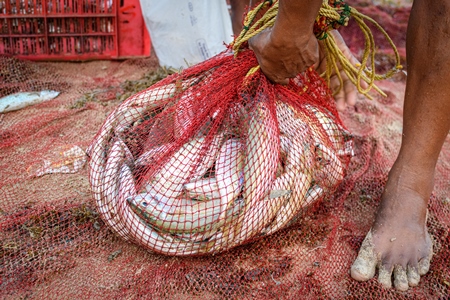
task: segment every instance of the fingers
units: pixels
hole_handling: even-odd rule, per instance
[[[336,74],[332,75],[330,82],[330,87],[333,92],[335,92],[340,89],[340,90],[335,96],[336,101],[337,109],[341,111],[345,109],[347,105],[354,106],[358,97],[358,90],[354,83],[349,79],[345,71],[342,66],[338,63],[339,73],[342,79],[343,84],[342,88]],[[341,36],[335,29],[329,32],[334,38],[338,47],[349,62],[353,65],[358,65],[360,64],[359,60],[355,57],[351,51],[345,43]],[[364,80],[360,80],[360,85],[362,89],[367,89],[368,85]],[[324,71],[326,64],[320,64],[319,67],[319,71]]]
[[[266,76],[269,80],[275,83],[286,85],[289,83],[289,78],[295,77],[296,73],[293,74],[295,75],[289,74],[293,71],[287,71],[285,67],[276,67],[272,61],[270,61],[271,56],[267,57],[263,50],[269,42],[270,32],[271,34],[271,28],[268,28],[249,40],[249,48],[254,51],[261,69]]]
[[[334,95],[336,103],[337,109],[340,111],[344,111],[347,105],[354,106],[356,102],[358,96],[358,92],[356,87],[348,78],[344,71],[341,72],[341,77],[343,81],[343,87],[340,86],[340,82],[337,76],[333,76],[330,80],[330,88],[334,93],[339,90],[339,92]]]
[[[313,33],[306,37],[301,35],[292,37],[288,39],[284,38],[280,38],[280,35],[275,36],[274,27],[266,29],[249,39],[249,47],[254,52],[263,73],[273,82],[283,84],[288,84],[290,78],[293,78],[311,66],[314,65],[319,58],[318,40]]]

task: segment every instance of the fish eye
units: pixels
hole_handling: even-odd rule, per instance
[[[142,204],[141,205],[145,206],[145,208],[148,204],[148,203],[144,201],[140,203]]]

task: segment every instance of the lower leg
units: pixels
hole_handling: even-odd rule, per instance
[[[418,283],[419,274],[426,273],[431,255],[431,241],[426,229],[426,209],[433,188],[435,166],[444,141],[450,129],[450,87],[448,83],[450,76],[450,35],[450,5],[445,1],[428,2],[421,0],[416,0],[413,5],[408,27],[407,44],[408,75],[405,98],[402,144],[399,155],[390,172],[372,230],[352,268],[352,277],[358,280],[366,280],[372,278],[376,263],[380,266],[379,281],[386,286],[391,286],[391,274],[394,269],[394,283],[398,289],[404,290]],[[360,253],[370,248],[375,257],[370,261],[364,257],[371,256],[367,253]]]

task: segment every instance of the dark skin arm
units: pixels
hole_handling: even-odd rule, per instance
[[[313,27],[314,21],[317,16],[322,3],[322,0],[304,0],[300,1],[292,0],[279,1],[279,11],[273,28],[268,29],[250,40],[250,47],[255,53],[262,70],[269,79],[276,83],[287,84],[290,78],[294,77],[319,61],[319,45],[317,40],[313,33]]]
[[[313,26],[322,2],[321,0],[283,0],[279,2],[279,9],[277,18],[273,28],[269,28],[258,35],[250,39],[249,43],[251,48],[255,53],[262,71],[273,82],[283,84],[287,84],[291,78],[304,71],[309,67],[314,66],[320,74],[326,70],[326,62],[322,54],[324,53],[322,44],[318,42],[313,33]],[[344,85],[340,91],[335,97],[338,110],[344,110],[347,104],[354,105],[357,98],[357,93],[356,88],[347,77],[345,73],[341,70],[341,75]],[[338,46],[347,58],[354,64],[359,62],[353,55],[337,31],[334,30],[329,33],[334,36]],[[330,88],[334,91],[338,90],[340,83],[336,75],[331,76]],[[363,89],[367,87],[366,82],[361,83]]]
[[[239,36],[240,32],[242,31],[243,25],[242,26],[243,22],[244,15],[247,11],[246,12],[246,7],[250,6],[251,2],[251,0],[230,0],[231,12],[232,29],[235,36]]]

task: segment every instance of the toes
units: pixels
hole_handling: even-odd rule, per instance
[[[419,261],[418,266],[418,271],[419,275],[424,275],[428,272],[430,267],[430,262],[431,258],[430,256],[425,258],[424,258]]]
[[[433,255],[433,243],[429,234],[427,232],[427,238],[429,245],[429,247],[427,251],[428,253],[427,257],[422,258],[418,263],[418,271],[419,275],[424,275],[429,271],[430,265],[431,260]]]
[[[354,262],[351,268],[351,274],[352,278],[358,281],[366,281],[374,277],[376,268],[376,259],[369,259],[366,257],[359,255],[358,256],[358,257]]]
[[[401,291],[405,291],[407,290],[409,286],[408,283],[408,279],[406,270],[400,265],[396,265],[394,268],[394,285],[397,290]]]
[[[393,268],[392,267],[380,266],[378,272],[378,281],[383,287],[388,289],[392,287],[392,280],[391,280]]]
[[[417,267],[408,266],[407,271],[407,278],[409,286],[413,287],[418,285],[420,280],[420,275]]]
[[[351,268],[351,274],[352,278],[358,281],[366,281],[372,278],[375,274],[377,262],[376,254],[375,256],[374,252],[374,248],[372,242],[372,238],[370,230],[366,237],[361,246],[358,256],[354,262]]]

